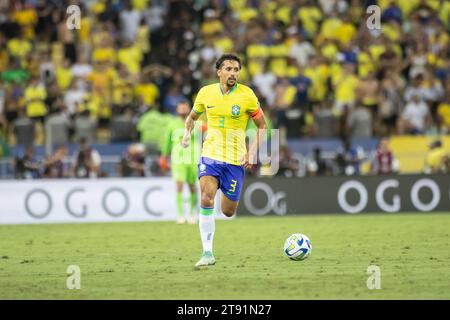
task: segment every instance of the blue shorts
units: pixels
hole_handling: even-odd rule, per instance
[[[226,197],[233,201],[237,202],[239,200],[241,191],[242,189],[245,172],[244,168],[242,166],[234,165],[209,158],[205,157],[201,157],[199,162],[198,169],[198,178],[205,176],[212,176],[217,178],[220,189]]]

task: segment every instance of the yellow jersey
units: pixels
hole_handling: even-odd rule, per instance
[[[450,103],[443,102],[438,105],[437,114],[441,117],[443,125],[450,128]]]
[[[426,162],[429,167],[433,170],[439,170],[443,163],[443,160],[448,154],[447,150],[443,147],[439,147],[432,150],[430,150],[426,156]]]
[[[205,113],[207,118],[207,135],[203,144],[202,156],[206,157],[219,161],[235,165],[239,165],[247,151],[246,146],[246,130],[249,119],[259,116],[262,112],[257,98],[253,91],[248,87],[237,82],[227,95],[223,93],[219,83],[203,86],[198,93],[193,106],[193,111],[199,114]]]

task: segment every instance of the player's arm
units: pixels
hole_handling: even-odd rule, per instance
[[[256,139],[251,142],[248,153],[245,156],[242,162],[244,168],[248,169],[257,163],[257,153],[260,145],[263,140],[263,138],[267,136],[267,125],[265,119],[264,114],[260,106],[255,112],[250,115],[255,124],[257,128],[257,132]]]
[[[201,114],[193,108],[187,118],[185,122],[185,130],[184,135],[182,140],[182,144],[183,148],[187,148],[189,146],[191,133],[195,125],[195,123],[199,118]]]
[[[183,148],[187,148],[189,146],[191,133],[195,125],[195,123],[199,118],[202,113],[205,112],[205,96],[203,88],[198,92],[198,93],[196,98],[192,109],[185,122],[185,130],[183,138],[181,143]]]

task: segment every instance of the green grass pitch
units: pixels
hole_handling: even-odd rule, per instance
[[[450,214],[380,214],[353,215],[317,215],[274,217],[238,217],[231,221],[217,221],[214,248],[217,264],[205,270],[195,270],[194,265],[201,253],[200,238],[197,225],[177,225],[172,222],[118,223],[0,226],[0,299],[450,299]],[[300,232],[310,237],[313,248],[311,256],[304,261],[291,261],[283,255],[283,244],[288,235]],[[81,290],[69,290],[66,286],[68,265],[79,265],[81,272]],[[367,289],[367,267],[375,264],[381,269],[381,290]]]

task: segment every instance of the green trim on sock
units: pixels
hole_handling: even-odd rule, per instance
[[[201,207],[200,210],[200,214],[203,215],[208,216],[213,214],[213,208],[205,208]]]
[[[196,193],[191,193],[190,198],[190,215],[192,216],[194,215],[194,211],[197,206],[197,198],[198,198]]]
[[[183,197],[182,192],[177,192],[176,200],[177,206],[177,212],[179,217],[180,217],[184,216],[183,207]]]

